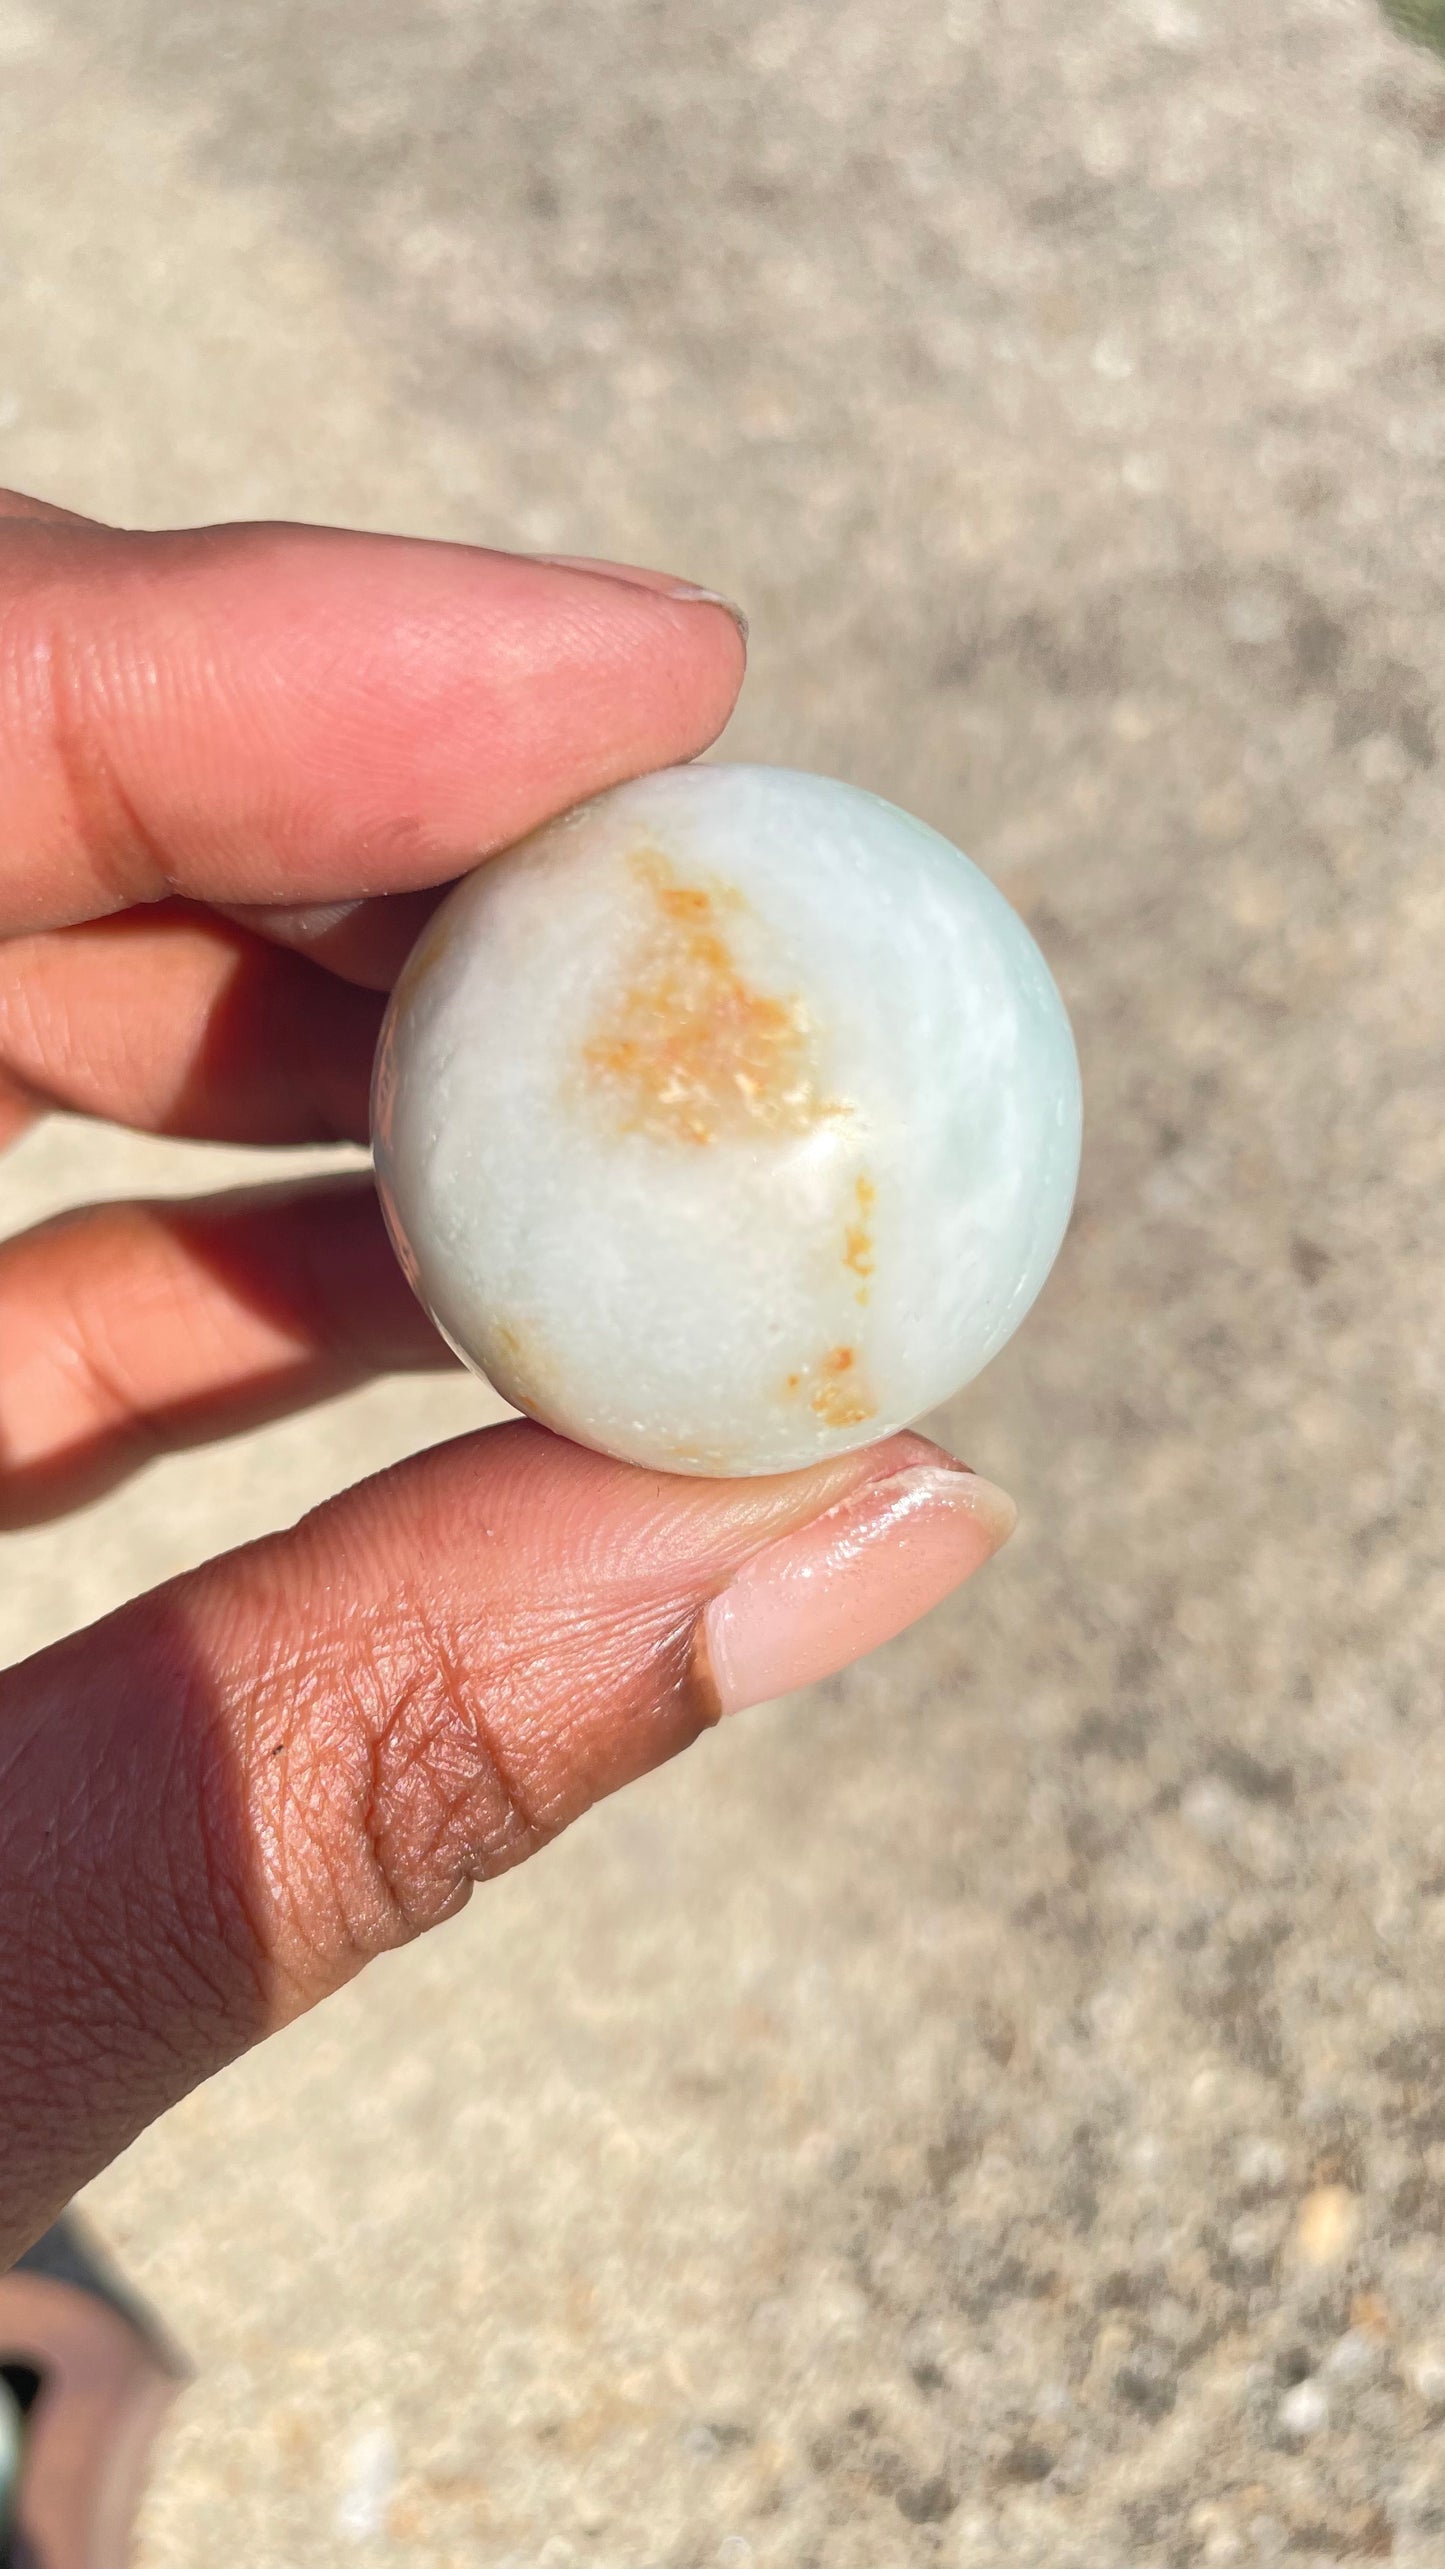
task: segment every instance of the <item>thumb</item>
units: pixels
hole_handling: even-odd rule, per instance
[[[649,1476],[520,1423],[458,1440],[359,1486],[285,1533],[222,1558],[8,1673],[0,1684],[0,1897],[8,1924],[0,1955],[0,2261],[164,2107],[234,2055],[350,1978],[368,1958],[457,1910],[473,1882],[518,1862],[597,1800],[685,1745],[719,1715],[812,1681],[886,1639],[978,1568],[1012,1529],[1011,1503],[929,1443],[907,1435],[803,1474],[727,1484]]]

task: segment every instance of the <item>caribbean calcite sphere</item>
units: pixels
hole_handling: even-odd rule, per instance
[[[604,793],[477,869],[441,905],[402,972],[380,1041],[374,1089],[374,1138],[382,1201],[405,1272],[454,1349],[514,1404],[575,1440],[671,1473],[745,1475],[783,1471],[876,1439],[917,1418],[968,1382],[1016,1329],[1047,1277],[1071,1211],[1081,1137],[1079,1076],[1067,1015],[1032,937],[990,881],[936,832],[875,796],[819,775],[713,763],[662,771]]]

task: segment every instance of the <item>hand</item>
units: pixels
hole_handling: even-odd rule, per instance
[[[717,1485],[636,1472],[520,1423],[461,1438],[345,1493],[291,1530],[208,1564],[0,1677],[0,2263],[151,2118],[229,2058],[464,1901],[473,1882],[521,1860],[599,1798],[683,1746],[720,1713],[792,1689],[874,1646],[970,1574],[1008,1533],[1009,1503],[916,1436],[785,1478]],[[261,526],[130,536],[0,494],[0,1077],[0,1125],[12,1134],[50,1105],[191,1138],[271,1144],[365,1139],[368,1068],[385,989],[439,884],[588,792],[703,749],[730,712],[744,658],[730,615],[657,576],[337,532]],[[12,1525],[84,1500],[148,1459],[327,1395],[378,1370],[449,1363],[391,1260],[370,1186],[349,1176],[185,1203],[94,1207],[0,1245],[0,1521]]]

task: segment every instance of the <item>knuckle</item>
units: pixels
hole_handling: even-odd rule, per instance
[[[19,646],[27,656],[31,697],[31,736],[40,740],[75,842],[84,850],[106,906],[117,909],[155,900],[175,888],[162,850],[128,789],[117,747],[131,728],[135,706],[145,703],[153,671],[149,653],[120,623],[101,637],[77,619],[69,595],[54,601],[37,599]]]
[[[307,1805],[308,1834],[330,1834],[338,1761],[347,1776],[341,1819],[347,1840],[343,1864],[330,1863],[348,1942],[366,1952],[404,1940],[455,1910],[473,1879],[507,1869],[547,1841],[560,1823],[548,1817],[508,1721],[508,1680],[493,1647],[462,1648],[413,1606],[401,1617],[393,1612],[329,1690],[328,1731],[337,1724],[345,1734],[339,1762],[334,1736],[323,1743],[320,1776],[308,1771],[312,1761],[289,1756],[289,1791]],[[317,1801],[318,1784],[328,1772],[332,1780]]]

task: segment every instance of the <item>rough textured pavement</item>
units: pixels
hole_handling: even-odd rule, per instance
[[[654,561],[736,592],[755,616],[755,657],[733,750],[835,770],[899,797],[965,841],[1036,925],[1078,1019],[1091,1120],[1080,1217],[1044,1305],[945,1431],[1022,1499],[1024,1530],[979,1587],[851,1677],[728,1729],[177,2113],[92,2190],[93,2216],[200,2366],[161,2455],[140,2542],[145,2569],[405,2561],[430,2569],[878,2569],[1445,2559],[1445,1777],[1440,1490],[1445,1248],[1441,634],[1445,417],[1445,71],[1362,0],[915,0],[414,0],[0,2],[0,473],[85,509],[153,523],[264,510]],[[475,1413],[480,1392],[406,1384],[150,1475],[83,1521],[9,1546],[0,1622],[15,1652]],[[98,1190],[209,1183],[204,1157],[52,1125],[6,1165],[7,1219]]]

